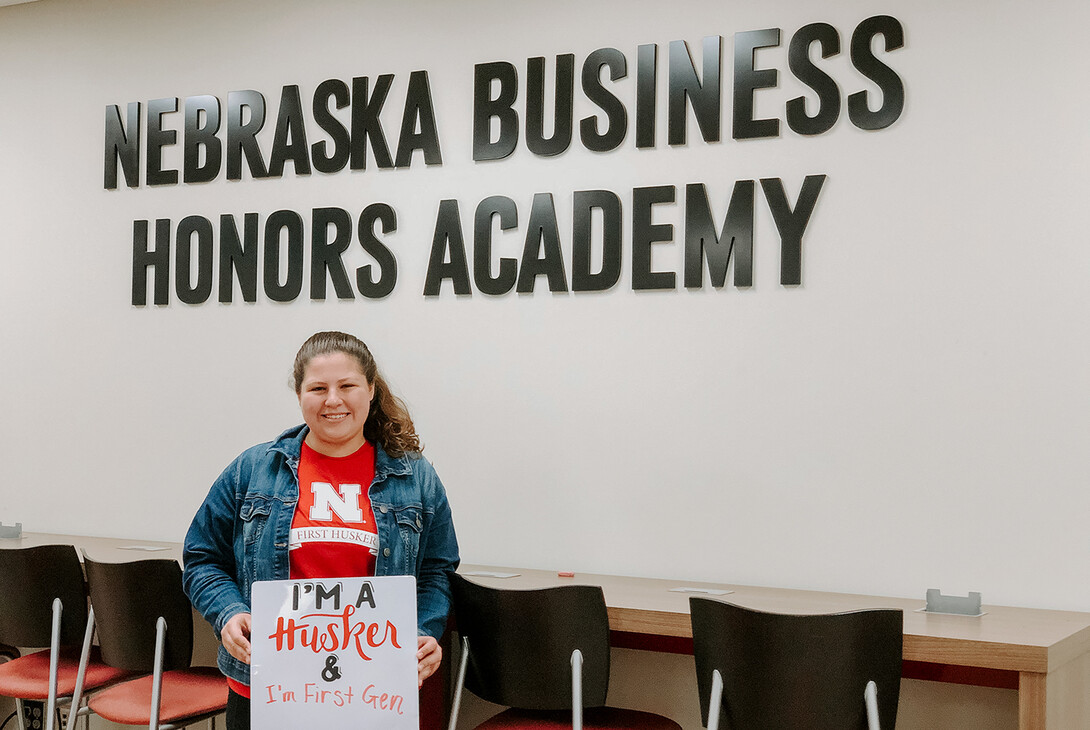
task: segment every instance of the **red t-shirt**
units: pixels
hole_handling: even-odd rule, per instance
[[[373,576],[378,550],[378,536],[368,492],[375,470],[375,453],[373,445],[366,443],[353,454],[343,457],[329,457],[314,450],[303,442],[299,467],[299,499],[290,530],[289,545],[289,575],[291,579]],[[229,678],[228,685],[237,694],[249,698],[250,688]]]
[[[373,445],[366,443],[353,454],[343,457],[330,457],[313,450],[304,441],[299,466],[299,499],[292,523],[289,540],[290,579],[373,576],[378,550],[378,536],[368,492],[375,470],[375,453]]]

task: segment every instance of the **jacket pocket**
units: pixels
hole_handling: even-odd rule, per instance
[[[242,526],[243,541],[247,548],[254,546],[261,538],[267,526],[272,509],[272,500],[264,497],[248,497],[241,506],[240,515]],[[247,553],[252,554],[248,549]]]
[[[393,510],[394,516],[402,543],[405,557],[403,571],[407,574],[415,574],[415,568],[424,522],[423,512],[419,507],[408,506]]]

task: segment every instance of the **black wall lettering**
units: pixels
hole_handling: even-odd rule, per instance
[[[687,136],[686,99],[691,103],[704,142],[716,142],[720,140],[720,122],[721,108],[720,77],[722,37],[710,36],[703,39],[703,83],[698,77],[686,43],[682,41],[671,41],[669,50],[668,125],[668,141],[671,146],[685,144]]]
[[[220,172],[222,160],[222,144],[217,135],[219,131],[221,113],[219,100],[215,96],[207,95],[186,97],[185,103],[183,148],[184,152],[183,179],[184,183],[198,183],[213,181]],[[204,163],[200,162],[202,149],[204,153]]]
[[[753,94],[755,90],[763,88],[774,88],[778,82],[778,71],[774,69],[755,69],[755,52],[757,48],[778,46],[780,41],[780,28],[735,33],[734,72],[733,139],[746,139],[776,137],[779,133],[779,119],[765,119],[757,120],[753,118],[754,104]]]
[[[810,49],[815,42],[819,44],[822,58],[827,58],[840,53],[840,39],[835,27],[825,23],[814,23],[805,26],[795,33],[789,45],[789,66],[793,74],[818,94],[818,111],[812,116],[806,114],[806,97],[799,97],[789,100],[786,105],[786,118],[789,127],[799,135],[818,135],[830,130],[835,124],[840,114],[841,100],[839,89],[834,79],[814,64],[810,57]]]
[[[638,47],[637,58],[636,128],[636,147],[640,149],[653,148],[655,144],[656,125],[657,61],[657,46],[653,44],[645,44]]]
[[[553,133],[551,137],[544,137],[545,98],[545,57],[530,58],[527,62],[526,143],[528,149],[538,156],[554,156],[562,153],[570,146],[573,131],[574,77],[574,54],[565,54],[556,56],[556,69],[552,125]]]
[[[352,220],[348,212],[340,208],[331,207],[327,208],[315,208],[312,213],[311,282],[310,295],[311,300],[324,300],[326,296],[326,280],[327,274],[332,281],[338,299],[347,300],[354,299],[354,294],[341,258],[352,242]]]
[[[257,178],[267,177],[268,172],[255,135],[264,127],[266,110],[265,99],[258,91],[231,91],[228,96],[228,121],[226,141],[226,156],[227,178],[231,180],[242,180],[242,159],[245,158],[252,177]],[[249,118],[244,123],[243,119],[247,114]]]
[[[513,106],[517,96],[518,85],[517,72],[514,66],[507,62],[493,62],[475,65],[474,74],[473,159],[477,161],[502,159],[512,154],[516,148],[519,131],[518,115]],[[493,117],[499,122],[499,138],[492,142],[491,126]],[[496,98],[491,97],[493,81],[500,84]]]
[[[351,98],[347,84],[339,79],[330,79],[319,84],[315,91],[312,104],[312,112],[315,122],[330,138],[329,142],[324,140],[314,143],[311,148],[311,155],[314,168],[319,172],[329,174],[338,172],[346,166],[349,160],[351,143],[349,131],[330,109],[330,101],[334,102],[336,110],[344,109],[350,104]],[[332,152],[327,151],[332,145]]]
[[[367,77],[353,78],[352,91],[351,143],[350,166],[352,170],[366,169],[368,141],[377,166],[381,169],[393,168],[393,162],[379,116],[388,94],[394,77],[391,73],[377,77],[373,91],[368,95],[369,82]]]
[[[752,286],[752,257],[754,222],[754,199],[755,183],[751,180],[740,180],[735,183],[721,233],[717,233],[704,184],[690,184],[686,186],[685,221],[685,262],[684,285],[688,288],[703,288],[703,263],[706,258],[712,286],[719,289],[725,285],[727,271],[733,254],[735,259],[734,285],[739,288]]]
[[[459,295],[471,295],[468,266],[458,204],[457,200],[442,200],[439,205],[424,290],[424,296],[439,296],[442,280],[449,278],[453,285],[455,293]]]
[[[148,185],[165,185],[178,183],[178,170],[162,169],[162,148],[176,144],[177,130],[163,128],[163,115],[176,112],[178,108],[178,98],[172,97],[148,101],[148,107],[146,139],[147,145],[147,160],[146,181]]]
[[[587,58],[582,69],[582,88],[587,98],[606,113],[606,127],[604,132],[600,132],[597,117],[593,116],[586,117],[580,120],[580,138],[584,147],[594,152],[607,152],[620,147],[627,133],[627,112],[621,100],[604,87],[601,80],[601,70],[606,67],[609,71],[609,77],[612,82],[627,76],[627,62],[624,56],[619,50],[612,48],[594,50]]]
[[[673,186],[633,188],[632,235],[632,290],[672,289],[676,288],[676,276],[674,272],[657,272],[652,270],[652,247],[654,243],[673,242],[673,226],[669,224],[651,224],[654,205],[674,203],[677,189]]]
[[[379,270],[379,275],[377,279],[372,276],[373,266],[368,264],[358,267],[356,271],[357,286],[362,296],[371,299],[378,299],[388,296],[394,289],[397,279],[397,262],[392,252],[375,233],[375,223],[381,224],[383,234],[397,231],[397,221],[395,211],[386,203],[374,203],[366,207],[361,213],[358,225],[358,238],[363,249],[374,258]]]
[[[794,209],[789,204],[780,178],[762,179],[761,185],[781,238],[781,269],[780,284],[785,285],[801,285],[801,255],[802,239],[826,177],[825,175],[809,175],[805,179]]]
[[[518,211],[514,201],[504,196],[491,196],[481,201],[476,208],[474,223],[474,281],[478,290],[485,294],[497,296],[508,293],[515,285],[518,272],[518,263],[516,259],[505,257],[499,258],[499,269],[496,275],[492,276],[492,240],[493,218],[498,218],[500,230],[509,230],[518,226]]]
[[[104,188],[112,190],[117,188],[117,166],[120,161],[126,184],[130,188],[139,186],[140,142],[140,110],[141,106],[139,102],[130,102],[127,106],[127,123],[122,123],[119,107],[115,105],[107,106],[105,110],[104,177]]]
[[[517,284],[517,292],[522,293],[529,293],[533,291],[537,276],[543,274],[547,276],[550,292],[567,292],[567,286],[552,195],[548,193],[535,193],[526,234],[525,244]]]
[[[178,223],[176,245],[175,284],[179,300],[186,304],[195,305],[204,303],[210,296],[213,285],[213,240],[214,234],[211,221],[201,216],[192,215],[184,218]],[[194,239],[196,237],[197,255],[197,278],[195,284],[191,280]]]
[[[874,35],[884,36],[886,53],[904,46],[904,32],[900,22],[889,16],[874,16],[861,22],[853,33],[850,52],[853,65],[868,78],[878,85],[882,93],[882,106],[876,111],[870,112],[868,102],[868,93],[864,91],[853,93],[848,98],[848,117],[859,129],[876,130],[889,127],[901,116],[905,101],[904,83],[896,73],[873,54],[871,46]]]
[[[304,238],[303,221],[299,214],[290,210],[279,210],[270,215],[266,222],[264,241],[264,286],[266,295],[273,301],[282,302],[289,302],[297,298],[301,291],[303,280]],[[279,282],[281,263],[282,238],[286,239],[283,247],[286,251],[286,274],[284,284]]]
[[[311,175],[308,144],[298,84],[283,87],[268,170],[268,177],[282,177],[286,161],[291,161],[296,175]]]
[[[218,301],[222,303],[230,303],[233,299],[232,272],[237,278],[245,302],[256,302],[259,245],[258,240],[258,216],[255,212],[244,214],[243,235],[241,239],[233,216],[225,214],[220,216],[219,289]]]
[[[145,306],[147,299],[147,272],[150,267],[153,271],[154,304],[159,305],[169,304],[169,285],[171,220],[167,219],[157,219],[155,223],[155,249],[148,248],[148,220],[134,220],[133,235],[132,303],[135,306]]]
[[[410,76],[397,153],[396,167],[401,168],[410,166],[413,152],[418,149],[423,151],[426,165],[438,165],[442,163],[438,131],[431,97],[427,71],[413,71]],[[415,131],[419,125],[419,132]]]
[[[622,212],[621,201],[617,195],[607,190],[575,191],[573,199],[572,286],[573,291],[603,291],[611,288],[619,281],[622,265]],[[595,210],[600,213],[602,221],[602,258],[598,272],[592,271],[592,252],[593,222]]]

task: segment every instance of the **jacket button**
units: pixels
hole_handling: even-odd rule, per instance
[[[388,547],[383,550],[383,553],[385,557],[389,557],[391,555],[391,551]]]
[[[388,507],[384,505],[380,505],[379,509],[382,514],[386,514],[388,511]]]
[[[422,519],[418,516],[416,520],[416,526],[419,528],[417,529],[422,528]]]

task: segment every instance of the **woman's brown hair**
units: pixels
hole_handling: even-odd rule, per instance
[[[319,356],[339,352],[354,358],[368,381],[374,388],[374,395],[363,431],[364,437],[369,441],[380,444],[387,454],[396,458],[408,453],[422,452],[422,446],[404,402],[392,393],[388,385],[378,369],[374,359],[364,342],[351,335],[342,332],[330,331],[316,333],[307,339],[300,348],[295,358],[293,369],[293,378],[296,395],[300,393],[306,369],[312,359]]]

